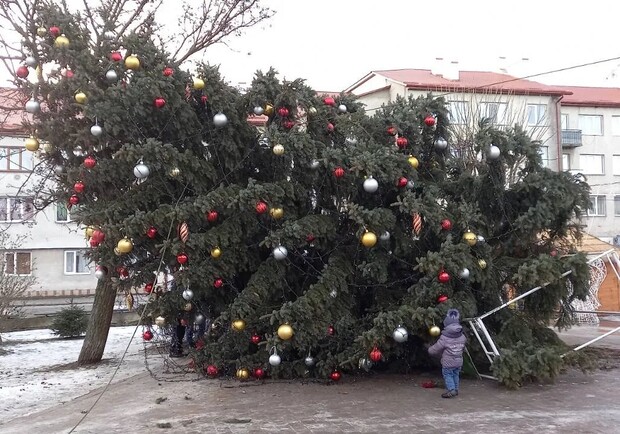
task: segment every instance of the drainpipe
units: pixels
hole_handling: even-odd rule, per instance
[[[562,148],[561,141],[562,137],[561,122],[561,101],[563,98],[563,94],[557,98],[555,102],[556,108],[556,127],[557,147],[557,151],[558,155],[557,162],[558,172],[562,172]]]

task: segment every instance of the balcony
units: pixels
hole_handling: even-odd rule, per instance
[[[563,148],[574,148],[582,146],[582,131],[578,129],[562,129],[561,132],[561,143]]]

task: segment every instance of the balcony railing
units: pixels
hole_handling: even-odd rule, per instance
[[[563,129],[561,132],[561,141],[562,147],[569,148],[579,147],[582,146],[582,130],[576,129]]]

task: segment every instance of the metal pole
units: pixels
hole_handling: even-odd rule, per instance
[[[573,349],[572,351],[579,351],[579,350],[588,346],[616,332],[620,331],[620,327],[614,328],[616,329],[611,330],[606,333],[591,340]],[[567,353],[566,353],[561,356],[564,357]]]
[[[476,321],[478,324],[483,333],[487,339],[495,356],[500,356],[500,354],[486,328],[480,317]]]
[[[576,310],[571,312],[578,313],[589,313],[593,314],[612,315],[620,315],[620,311],[586,311]]]
[[[477,330],[476,324],[472,321],[470,321],[470,325],[474,334],[479,342],[482,348],[490,363],[493,363],[493,359],[492,359],[486,346]]]

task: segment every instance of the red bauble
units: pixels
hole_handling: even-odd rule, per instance
[[[452,228],[452,224],[451,220],[447,219],[443,219],[441,222],[441,226],[443,230],[450,231]]]
[[[181,325],[185,327],[188,326],[188,321],[185,319],[181,319],[180,322]]]
[[[264,202],[260,201],[256,203],[255,209],[258,214],[264,214],[266,211],[267,213],[268,208],[267,204]]]
[[[74,194],[69,198],[69,202],[71,205],[75,205],[79,204],[80,201],[78,196]]]
[[[84,166],[89,169],[91,169],[95,167],[97,163],[96,162],[95,158],[94,158],[91,156],[87,156],[84,160]]]
[[[553,249],[555,250],[553,250],[550,252],[550,256],[555,257],[557,256],[557,250]]]
[[[257,344],[260,343],[261,339],[261,337],[257,334],[253,334],[251,337],[251,341],[253,344]]]
[[[443,303],[447,301],[448,300],[448,296],[443,294],[439,296],[437,301],[440,303]]]
[[[335,126],[330,122],[328,122],[327,127],[327,131],[329,132],[333,132],[335,130]]]
[[[208,221],[208,222],[213,223],[217,221],[218,217],[218,212],[213,210],[207,213],[206,217]]]
[[[380,350],[375,346],[369,355],[371,361],[376,362],[374,363],[381,361],[382,357],[382,354]]]
[[[118,274],[121,278],[125,278],[129,277],[129,273],[127,269],[123,266],[119,266],[116,270]]]
[[[164,98],[162,97],[158,97],[154,99],[154,104],[156,108],[161,108],[165,106],[166,102]]]
[[[286,117],[289,115],[289,111],[288,108],[284,107],[280,107],[277,111],[280,116],[282,117]]]
[[[450,275],[445,271],[441,271],[438,275],[438,279],[440,283],[445,283],[449,282],[450,278]]]
[[[327,97],[323,99],[324,103],[324,104],[332,106],[336,105],[334,104],[336,103],[334,98],[332,97]]]
[[[52,26],[49,28],[49,32],[51,36],[55,38],[59,36],[61,33],[60,28],[56,26]]]
[[[163,75],[167,77],[172,76],[174,72],[174,71],[171,67],[167,67],[163,69]]]
[[[398,137],[396,141],[397,146],[402,149],[406,147],[408,144],[408,139],[404,137]]]
[[[339,371],[335,370],[330,374],[330,378],[331,380],[336,382],[340,380],[341,378],[341,374]]]
[[[91,236],[91,240],[95,240],[97,244],[98,245],[102,243],[105,239],[105,233],[100,230],[96,229],[97,230],[94,230]]]
[[[315,236],[312,234],[308,234],[306,237],[306,241],[309,243],[311,243],[315,240]]]
[[[212,377],[216,377],[217,376],[219,372],[217,367],[214,365],[208,365],[206,368],[206,372],[208,376]]]
[[[115,51],[110,54],[110,59],[113,61],[118,62],[122,60],[123,58],[122,54],[120,52],[116,51]]]
[[[223,279],[219,278],[218,278],[214,280],[213,286],[216,288],[221,288],[223,285]]]
[[[153,288],[153,284],[151,283],[147,283],[144,288],[145,293],[150,294],[152,292]]]
[[[29,73],[29,69],[25,66],[21,65],[23,66],[18,67],[16,71],[17,78],[18,77],[24,79],[28,77]]]
[[[145,341],[149,341],[153,339],[153,333],[149,330],[145,330],[143,334],[143,338]]]
[[[396,135],[397,131],[397,129],[393,126],[391,126],[386,129],[388,130],[386,130],[388,134],[393,136]]]
[[[290,120],[286,120],[283,122],[283,126],[287,129],[291,129],[296,124],[292,121]]]
[[[188,257],[186,253],[180,253],[178,254],[177,255],[177,262],[182,265],[188,262]]]
[[[158,230],[154,227],[152,226],[147,229],[146,234],[148,238],[153,239],[157,236],[158,232]]]
[[[207,95],[202,95],[201,98],[201,102],[204,104],[206,104],[208,100],[208,99]]]
[[[327,329],[327,333],[330,337],[331,336],[335,335],[335,328],[331,325],[330,326],[329,325]]]
[[[345,171],[343,168],[339,167],[337,167],[334,171],[333,173],[336,178],[341,178],[344,176],[345,172]]]
[[[77,193],[82,193],[84,190],[85,186],[83,182],[79,181],[77,181],[74,185],[74,191]]]
[[[93,247],[97,247],[100,243],[99,243],[94,239],[91,237],[91,239],[89,241],[90,247],[95,248]]]
[[[401,188],[405,187],[407,185],[408,181],[406,177],[400,177],[397,182],[397,186]]]
[[[424,122],[427,126],[434,126],[436,122],[436,120],[434,116],[429,115],[425,117]]]
[[[74,75],[73,71],[68,69],[64,71],[63,75],[67,78],[72,78]]]
[[[265,374],[263,369],[261,368],[255,368],[253,372],[253,376],[257,379],[259,379],[263,378]]]

